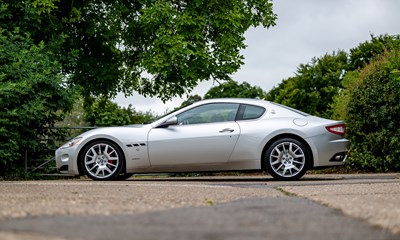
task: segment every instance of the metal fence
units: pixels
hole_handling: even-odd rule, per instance
[[[25,151],[24,157],[25,173],[37,173],[44,176],[55,176],[59,175],[55,166],[55,158],[54,154],[57,148],[77,135],[88,130],[94,129],[97,127],[91,127],[74,126],[70,127],[54,127],[50,129],[61,130],[65,131],[70,134],[68,134],[58,139],[47,138],[45,139],[37,139],[47,146],[40,153],[27,149]],[[47,144],[51,142],[54,144]]]

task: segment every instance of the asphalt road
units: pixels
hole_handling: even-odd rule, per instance
[[[36,240],[51,239],[231,239],[364,239],[400,239],[400,174],[376,174],[374,175],[306,175],[301,181],[285,182],[274,181],[269,176],[239,177],[160,178],[147,177],[134,178],[121,182],[96,182],[89,180],[39,181],[21,182],[0,182],[0,239],[32,239]]]

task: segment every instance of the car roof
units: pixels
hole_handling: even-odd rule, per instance
[[[270,105],[270,102],[260,99],[241,98],[216,98],[212,99],[207,99],[203,100],[193,103],[193,105],[198,105],[206,103],[238,103],[255,105],[266,106]]]

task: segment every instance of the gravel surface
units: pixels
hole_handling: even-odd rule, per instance
[[[398,240],[399,237],[376,227],[372,227],[364,222],[346,216],[335,210],[303,198],[284,196],[282,197],[268,197],[253,199],[244,199],[208,206],[185,208],[176,208],[142,213],[130,214],[75,216],[62,216],[30,217],[10,220],[0,225],[0,229],[7,230],[35,232],[50,236],[57,236],[70,240],[105,240],[114,239],[157,240],[264,240],[272,239],[287,240],[308,240],[313,239],[336,240]]]
[[[54,237],[47,235],[42,235],[34,233],[25,233],[7,232],[0,232],[0,239],[3,240],[65,240],[65,238],[55,237]]]
[[[303,186],[294,186],[282,187],[283,190],[299,196],[320,202],[328,206],[339,209],[347,215],[363,219],[369,222],[370,224],[382,227],[392,231],[394,233],[400,233],[400,182],[391,182],[389,183],[372,183],[366,184],[362,183],[341,185],[325,185]]]
[[[360,223],[361,231],[354,239],[366,239],[363,234],[370,237],[369,232],[378,234],[376,239],[399,239],[400,229],[400,174],[357,174],[353,175],[307,175],[299,181],[287,182],[274,181],[269,177],[258,176],[234,177],[163,178],[134,178],[127,181],[115,182],[98,182],[84,179],[74,180],[39,181],[0,181],[0,240],[11,240],[29,239],[38,240],[45,240],[77,239],[69,237],[68,232],[63,236],[47,230],[39,231],[42,223],[57,226],[55,221],[68,223],[69,218],[74,219],[72,228],[79,228],[79,220],[98,221],[106,222],[110,219],[119,219],[121,214],[127,218],[140,216],[151,222],[156,222],[161,213],[166,220],[170,219],[178,230],[180,225],[199,224],[197,236],[205,236],[201,229],[203,225],[210,229],[214,224],[208,226],[207,220],[211,213],[204,215],[204,223],[190,217],[191,212],[216,211],[236,201],[235,205],[226,212],[226,216],[215,215],[216,223],[223,221],[231,224],[224,226],[231,231],[232,226],[238,225],[237,234],[246,233],[246,229],[239,229],[241,221],[246,221],[236,210],[243,207],[243,214],[251,219],[246,212],[254,211],[254,216],[260,211],[267,211],[258,218],[267,222],[256,225],[259,232],[253,237],[258,240],[266,232],[262,224],[272,224],[271,228],[279,231],[288,227],[286,235],[290,237],[293,216],[297,217],[296,226],[307,226],[311,229],[318,229],[320,224],[337,224],[338,233],[343,227],[340,222],[350,219]],[[321,204],[341,211],[332,210],[324,213],[321,219],[329,219],[325,223],[319,220],[305,224],[308,218],[320,217],[319,211],[326,211]],[[273,206],[279,206],[276,217],[284,216],[289,220],[276,221],[270,218],[275,210]],[[177,219],[186,216],[188,223]],[[331,236],[335,236],[336,229],[331,228]],[[310,210],[302,209],[306,206],[311,206]],[[354,218],[361,219],[365,222],[358,222]],[[219,234],[218,229],[214,229],[214,234]],[[161,224],[156,228],[165,228]],[[235,216],[236,221],[228,216]],[[39,226],[33,227],[32,222]],[[379,227],[374,229],[371,225]],[[348,232],[347,236],[353,236]],[[304,202],[305,198],[310,199]]]
[[[98,182],[87,180],[70,180],[68,181],[41,181],[19,182],[0,182],[0,221],[9,218],[31,216],[56,215],[90,215],[97,214],[108,215],[118,213],[134,213],[181,207],[201,206],[210,205],[246,198],[282,196],[283,194],[275,189],[267,188],[258,189],[246,188],[240,188],[229,186],[213,185],[203,184],[195,182],[191,183],[185,182],[153,182],[133,181],[111,182]]]

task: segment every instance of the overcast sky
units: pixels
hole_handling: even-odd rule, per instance
[[[258,86],[268,91],[283,80],[293,75],[299,65],[303,63],[308,63],[313,58],[341,49],[347,51],[362,42],[369,40],[371,34],[377,35],[386,34],[400,34],[400,0],[336,0],[332,1],[324,0],[290,0],[275,0],[273,10],[278,16],[276,26],[268,29],[260,28],[253,28],[248,30],[245,35],[247,48],[243,52],[245,64],[231,77],[236,81],[241,82],[245,81]],[[150,110],[158,114],[164,113],[167,109],[171,110],[175,107],[179,106],[184,99],[176,98],[164,104],[159,99],[145,98],[136,93],[131,97],[126,98],[121,94],[115,100],[121,107],[130,104],[138,110],[145,111]],[[202,96],[213,86],[213,81],[200,83],[192,93]]]

